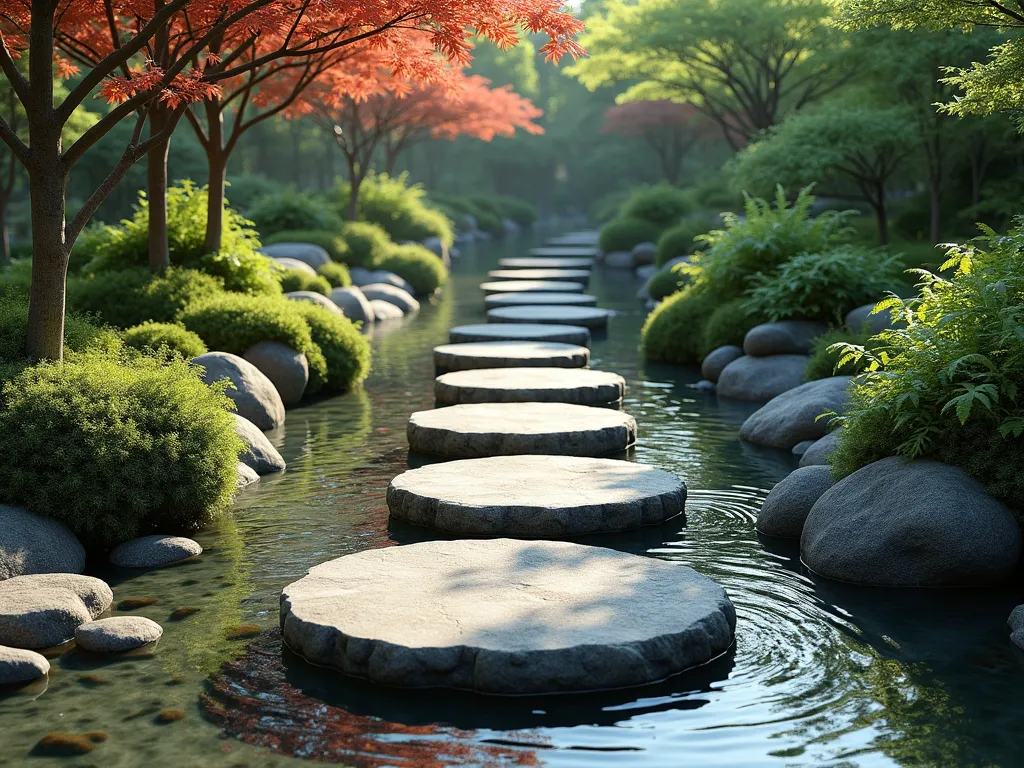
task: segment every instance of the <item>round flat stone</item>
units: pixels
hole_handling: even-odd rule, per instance
[[[581,405],[605,405],[617,403],[624,397],[625,379],[614,373],[585,369],[541,368],[497,368],[459,371],[441,375],[435,381],[434,387],[436,403],[444,405],[476,403],[535,402],[557,402]]]
[[[179,536],[149,535],[125,542],[112,549],[109,558],[111,563],[120,567],[133,568],[156,568],[182,561],[202,554],[202,547],[194,540]]]
[[[99,653],[120,653],[136,649],[159,640],[163,632],[162,626],[151,620],[140,616],[115,616],[83,624],[77,627],[75,634],[76,644],[86,650]]]
[[[667,561],[572,543],[501,539],[438,541],[369,550],[323,563],[283,590],[280,608],[284,643],[310,661],[385,685],[410,688],[447,687],[497,694],[549,693],[627,687],[656,681],[714,659],[731,646],[736,612],[723,588],[689,568]]]
[[[538,257],[593,257],[597,255],[598,251],[597,247],[590,245],[550,245],[546,246],[533,248],[530,251],[531,256]]]
[[[439,373],[463,370],[491,368],[530,367],[585,368],[589,365],[589,350],[583,346],[551,342],[521,341],[498,341],[451,344],[435,347],[434,352],[435,367]]]
[[[622,451],[635,444],[637,427],[634,418],[620,411],[580,405],[541,402],[537,403],[490,403],[457,405],[433,410],[413,413],[408,422],[407,433],[411,452],[451,458],[473,458],[504,455],[541,454],[576,456],[602,456]]]
[[[545,292],[578,293],[584,292],[586,286],[581,282],[558,281],[552,280],[536,280],[515,279],[511,280],[502,280],[483,282],[480,287],[487,294],[515,292]]]
[[[686,485],[671,473],[628,461],[560,456],[530,455],[471,459],[430,465],[401,474],[388,485],[387,500],[391,514],[398,519],[460,535],[473,536],[506,536],[520,538],[550,538],[626,530],[662,522],[685,512]]]
[[[554,292],[550,293],[538,292],[524,292],[522,293],[510,293],[492,294],[485,297],[485,305],[487,309],[510,306],[551,305],[596,306],[598,297],[589,294],[579,293],[568,293]]]
[[[515,257],[499,259],[498,264],[502,269],[566,269],[589,270],[593,267],[595,261],[591,258],[569,257],[562,258],[550,257]]]
[[[538,306],[505,307],[489,310],[487,316],[489,323],[517,324],[521,323],[534,324],[565,324],[581,326],[593,329],[606,327],[612,313],[608,310],[591,307],[559,306]]]
[[[500,269],[488,271],[488,277],[494,280],[513,281],[550,281],[579,283],[588,284],[590,277],[590,270],[586,269]]]
[[[457,326],[449,331],[449,342],[454,343],[501,341],[547,341],[586,346],[590,345],[590,332],[586,327],[569,325],[549,324],[524,324],[515,325],[511,324],[501,326],[494,324],[481,324]]]

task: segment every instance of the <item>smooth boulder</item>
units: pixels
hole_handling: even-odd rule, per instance
[[[28,683],[43,677],[49,673],[50,665],[47,659],[43,655],[27,649],[0,646],[0,685],[16,685]]]
[[[53,519],[36,515],[20,507],[0,504],[0,581],[28,574],[53,573],[81,573],[85,566],[85,551],[75,535],[59,522]]]
[[[829,413],[843,414],[849,400],[848,386],[852,378],[848,376],[838,376],[804,383],[775,397],[745,420],[740,430],[741,438],[753,444],[788,450],[803,441],[820,439],[828,433],[830,417],[823,415]]]
[[[386,284],[394,286],[410,294],[414,294],[413,286],[406,280],[393,272],[385,270],[370,270],[360,267],[351,267],[350,272],[350,277],[354,286],[361,287],[377,284]]]
[[[769,357],[754,357],[746,355],[728,364],[722,371],[717,382],[717,395],[728,398],[756,402],[766,402],[789,390],[796,388],[803,383],[808,357],[803,355],[776,355]]]
[[[657,250],[657,244],[653,242],[642,242],[633,247],[631,254],[634,267],[635,266],[654,264],[655,262]]]
[[[607,267],[613,269],[633,269],[637,266],[633,254],[628,251],[614,251],[608,253],[603,256],[602,263]]]
[[[342,309],[333,301],[328,297],[320,293],[312,291],[292,291],[284,294],[286,298],[296,301],[303,301],[314,304],[334,314],[344,315]]]
[[[708,354],[701,363],[701,374],[705,380],[716,383],[726,366],[743,356],[743,350],[737,345],[728,345],[717,348]]]
[[[163,633],[162,627],[157,623],[147,618],[139,616],[114,616],[86,623],[78,626],[75,631],[76,644],[85,650],[97,653],[121,653],[134,650],[158,641]]]
[[[892,320],[890,309],[874,313],[875,304],[868,304],[856,308],[847,313],[844,320],[847,329],[854,333],[858,333],[866,329],[871,335],[875,335],[883,331],[896,327]]]
[[[98,618],[109,608],[113,601],[113,594],[109,586],[99,579],[82,575],[61,573],[19,576],[0,582],[0,645],[18,648],[36,649],[54,647],[72,639],[77,626]]]
[[[401,308],[390,302],[378,299],[374,299],[369,302],[373,312],[376,322],[391,320],[400,320],[406,315]]]
[[[285,408],[280,395],[274,385],[255,365],[240,357],[222,352],[210,352],[194,358],[191,363],[204,368],[203,381],[210,385],[227,378],[232,385],[225,393],[235,404],[237,413],[250,421],[265,432],[285,424]]]
[[[275,259],[282,258],[293,259],[305,263],[315,270],[322,266],[332,263],[332,259],[325,249],[315,244],[299,242],[285,242],[262,246],[260,250],[265,254]]]
[[[305,354],[297,351],[280,342],[272,341],[260,341],[245,351],[243,358],[257,367],[272,383],[277,390],[285,407],[297,406],[301,401],[309,381],[309,365]]]
[[[260,477],[256,471],[247,465],[239,461],[236,466],[237,470],[236,490],[240,490],[260,481]]]
[[[841,438],[842,431],[842,427],[839,427],[813,443],[801,456],[799,464],[801,467],[819,465],[826,465],[831,463],[829,460],[832,454],[836,449]]]
[[[113,549],[109,555],[110,562],[117,566],[129,568],[154,568],[168,565],[195,557],[202,553],[202,547],[192,539],[178,536],[150,535],[124,542]]]
[[[379,300],[388,302],[401,309],[405,315],[420,310],[420,303],[408,292],[393,285],[382,283],[375,283],[360,287],[368,301]]]
[[[271,443],[264,433],[257,428],[253,423],[234,413],[236,434],[245,442],[247,449],[240,457],[240,461],[253,469],[260,475],[285,470],[286,463],[281,455]]]
[[[329,297],[341,310],[348,319],[354,322],[367,324],[375,322],[375,315],[368,299],[358,287],[333,288]]]
[[[1024,605],[1018,605],[1011,613],[1008,619],[1007,623],[1011,630],[1011,641],[1020,648],[1024,649]]]
[[[746,355],[761,357],[775,355],[808,354],[812,349],[814,339],[826,332],[827,328],[824,324],[810,321],[788,320],[757,325],[748,332],[744,338],[743,349]]]
[[[758,513],[756,527],[760,533],[770,536],[785,538],[800,538],[805,521],[813,506],[822,495],[835,484],[828,466],[811,466],[795,470],[776,484],[767,497]]]
[[[801,541],[801,557],[809,569],[826,578],[864,584],[891,586],[974,586],[998,583],[1012,574],[1017,564],[1021,547],[1019,526],[1007,506],[986,494],[984,487],[961,469],[930,460],[908,461],[901,457],[889,457],[865,466],[841,480],[818,499],[806,520]]]
[[[273,262],[283,269],[299,271],[308,276],[314,277],[318,274],[315,268],[303,261],[292,258],[279,257],[273,258]]]

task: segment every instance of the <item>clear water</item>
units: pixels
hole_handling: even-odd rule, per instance
[[[432,407],[432,349],[456,323],[483,321],[480,281],[499,256],[522,253],[528,242],[469,250],[456,265],[452,289],[410,321],[378,329],[374,335],[374,373],[362,391],[288,412],[287,426],[274,437],[290,467],[242,494],[232,517],[199,537],[207,552],[199,563],[137,575],[98,568],[115,589],[115,599],[154,598],[158,601],[134,611],[163,623],[166,634],[153,655],[113,663],[73,651],[57,657],[47,686],[0,699],[0,765],[46,764],[239,766],[293,764],[304,758],[357,766],[538,765],[575,766],[1024,766],[1024,674],[1003,622],[1022,591],[899,591],[862,589],[815,580],[800,566],[794,546],[759,539],[752,522],[768,488],[794,467],[791,456],[741,445],[736,430],[752,407],[719,401],[691,388],[697,371],[645,366],[636,351],[643,315],[633,296],[637,284],[625,273],[596,273],[591,290],[617,312],[608,335],[593,344],[593,366],[622,373],[629,385],[625,407],[641,425],[636,460],[679,473],[691,488],[686,520],[619,536],[592,537],[584,541],[685,563],[725,585],[738,609],[737,639],[731,654],[702,669],[642,689],[561,697],[509,698],[379,689],[308,665],[281,649],[277,630],[279,590],[315,564],[350,552],[424,539],[430,532],[390,525],[384,499],[386,484],[407,467],[404,427],[411,411]],[[108,738],[85,757],[31,757],[36,741],[49,732],[104,732]],[[162,725],[156,715],[167,708],[182,710],[184,719]],[[185,607],[199,610],[176,622],[170,614]]]

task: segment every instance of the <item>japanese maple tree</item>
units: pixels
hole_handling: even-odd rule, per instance
[[[646,101],[628,102],[611,107],[606,112],[602,130],[607,133],[640,138],[658,155],[665,180],[674,184],[678,179],[683,160],[699,140],[709,134],[709,122],[701,118],[700,112],[693,105],[664,99]]]

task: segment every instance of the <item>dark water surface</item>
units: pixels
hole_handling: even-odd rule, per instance
[[[789,455],[740,445],[736,431],[752,406],[723,402],[691,388],[697,371],[643,365],[636,351],[643,314],[633,296],[638,285],[628,273],[596,272],[590,290],[617,312],[607,337],[594,342],[592,367],[620,372],[629,382],[625,407],[641,427],[636,459],[682,475],[690,488],[687,519],[625,535],[592,537],[581,541],[686,563],[723,584],[738,607],[736,648],[714,664],[654,686],[624,691],[558,697],[508,698],[381,689],[313,667],[282,650],[276,629],[280,589],[317,563],[359,550],[421,540],[430,532],[389,523],[384,494],[388,482],[407,467],[405,424],[411,411],[433,407],[431,350],[454,324],[483,321],[482,277],[500,255],[520,255],[528,242],[466,250],[445,295],[413,319],[374,330],[374,373],[362,391],[288,412],[287,426],[274,436],[290,468],[241,493],[233,517],[198,537],[207,552],[197,564],[145,573],[99,570],[115,589],[115,601],[154,597],[157,602],[134,610],[165,625],[165,636],[152,656],[114,662],[72,651],[55,660],[48,687],[0,699],[0,765],[300,765],[298,757],[357,766],[538,765],[581,766],[1024,766],[1024,674],[1003,622],[1023,590],[906,592],[855,588],[813,580],[800,566],[794,546],[759,539],[752,524],[767,490],[796,465]],[[87,755],[62,759],[31,755],[36,742],[47,732],[104,732],[108,738]],[[161,725],[159,711],[181,709],[184,718]],[[184,607],[194,611],[175,622],[171,613]]]

